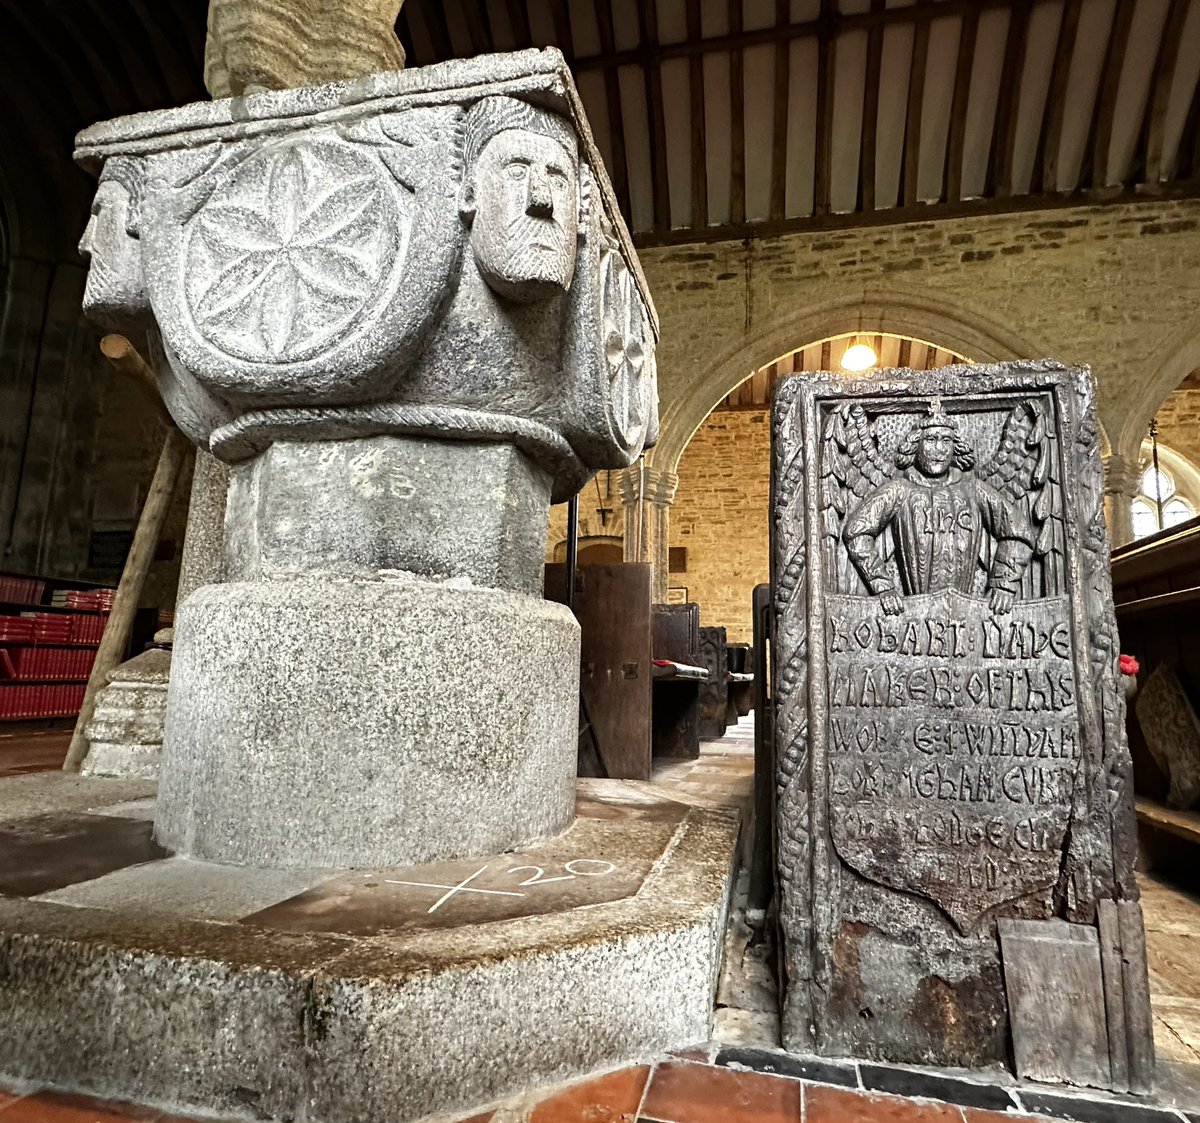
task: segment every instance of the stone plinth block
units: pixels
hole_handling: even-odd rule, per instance
[[[14,836],[53,889],[25,899],[0,894],[0,1084],[18,1081],[153,1104],[174,1115],[322,1123],[403,1123],[438,1112],[467,1112],[530,1087],[640,1060],[708,1039],[740,828],[736,811],[686,806],[650,784],[581,781],[578,816],[568,832],[522,851],[454,862],[367,871],[267,871],[131,852],[126,866],[78,884],[77,849],[116,827],[145,828],[143,820],[117,820],[116,781],[91,780],[92,804],[78,804],[77,778],[57,774],[45,782],[81,810],[45,815],[43,801],[24,799],[0,779],[0,807],[19,818],[0,826],[0,849]]]
[[[374,866],[501,851],[562,830],[571,821],[576,760],[579,628],[564,607],[512,593],[408,580],[236,582],[198,589],[182,606],[177,619],[157,826],[159,841],[182,854],[228,862],[277,867]]]
[[[1053,937],[1063,922],[1091,925],[1104,901],[1136,901],[1131,771],[1110,584],[1093,382],[1087,369],[1035,361],[987,366],[956,366],[928,373],[885,370],[862,380],[824,374],[786,380],[776,394],[773,424],[773,590],[779,869],[787,978],[784,1042],[791,1049],[965,1068],[1005,1063],[1012,1047],[997,927],[1000,918],[1018,918],[1046,931],[1046,958],[1029,969],[1054,976]],[[1127,982],[1124,994],[1106,994],[1113,1086],[1150,1025],[1143,992]],[[1130,931],[1120,954],[1137,964],[1137,933]]]
[[[540,595],[546,542],[549,477],[513,445],[483,442],[444,442],[430,439],[383,436],[325,442],[277,441],[260,456],[233,469],[226,518],[226,579],[237,581],[269,579],[321,571],[333,575],[372,575],[403,557],[407,571],[432,580],[460,577],[478,585]]]
[[[153,647],[118,666],[108,676],[108,685],[98,694],[94,714],[85,731],[89,741],[89,749],[81,769],[83,776],[123,776],[153,780],[158,777],[165,723],[166,701],[171,659],[170,650],[165,647]]]

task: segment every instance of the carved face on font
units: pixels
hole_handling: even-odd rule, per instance
[[[471,227],[471,243],[477,266],[490,287],[507,298],[530,303],[569,289],[574,273],[579,225],[579,176],[573,136],[549,114],[505,97],[486,100],[500,105],[490,109],[484,102],[474,131],[468,123],[468,163],[459,207]]]
[[[136,169],[132,162],[118,158],[106,165],[92,204],[91,215],[79,244],[79,252],[91,260],[83,298],[83,309],[89,317],[106,326],[121,327],[135,321],[145,307],[145,299],[138,226],[140,195]]]

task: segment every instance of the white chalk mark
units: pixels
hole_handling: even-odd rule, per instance
[[[519,883],[520,886],[524,887],[536,884],[544,884],[557,881],[568,880],[573,880],[575,875],[571,874],[563,876],[548,878],[544,877],[544,868],[536,866],[511,867],[507,872],[511,874],[528,870],[536,871],[533,876]]]
[[[488,869],[486,864],[471,874],[458,884],[451,886],[434,883],[425,883],[394,879],[385,879],[385,883],[435,889],[442,889],[447,891],[427,911],[427,915],[435,911],[459,892],[467,892],[488,895],[498,895],[524,897],[523,893],[490,889],[472,888],[468,884]]]
[[[583,876],[604,876],[615,872],[617,867],[613,863],[602,860],[592,859],[576,859],[565,863],[564,868],[574,875]],[[573,868],[585,864],[607,867],[602,869],[592,870],[586,870]]]

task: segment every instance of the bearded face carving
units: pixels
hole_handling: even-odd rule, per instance
[[[471,111],[466,128],[466,168],[459,208],[471,228],[470,239],[477,268],[491,288],[506,298],[527,304],[569,289],[574,274],[579,228],[579,173],[575,137],[556,116],[507,97],[485,99]]]
[[[83,309],[89,317],[106,326],[121,329],[133,323],[146,308],[138,226],[140,193],[134,162],[115,159],[107,165],[93,201],[90,217],[79,245],[79,252],[91,260],[83,298]]]

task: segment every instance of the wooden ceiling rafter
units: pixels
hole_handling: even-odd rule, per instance
[[[467,19],[468,29],[474,53],[479,54],[487,53],[494,49],[495,36],[488,7],[487,0],[473,0],[474,19]]]
[[[858,198],[858,210],[875,210],[876,162],[878,115],[884,27],[880,21],[871,27],[868,34],[866,72],[864,89],[863,116],[860,151],[860,176]],[[871,11],[877,13],[885,10],[886,0],[871,0]]]
[[[731,122],[730,195],[730,222],[735,225],[746,222],[745,195],[745,117],[744,50],[740,42],[743,25],[743,0],[728,0],[727,9],[728,24],[734,45],[730,50]]]
[[[1189,13],[1189,0],[1170,0],[1159,43],[1151,92],[1147,100],[1144,122],[1139,141],[1139,157],[1137,161],[1142,171],[1142,178],[1149,183],[1156,183],[1169,177],[1169,169],[1163,169],[1165,127],[1170,95],[1176,71],[1184,27]]]
[[[707,157],[707,137],[703,57],[697,54],[689,58],[689,92],[691,120],[691,226],[699,230],[707,227],[709,218]],[[689,39],[700,38],[702,31],[700,0],[687,0],[686,9],[687,34]]]
[[[123,27],[115,15],[112,5],[104,0],[85,0],[78,6],[87,10],[104,31],[103,48],[109,58],[109,64],[126,76],[135,96],[127,105],[142,108],[147,98],[161,101],[161,105],[169,105],[174,95],[174,90],[155,62],[149,40],[140,27]],[[194,92],[187,100],[194,100]],[[202,73],[202,63],[197,73]]]
[[[928,20],[920,20],[915,24],[909,76],[900,194],[899,201],[908,207],[918,202],[919,164],[922,122],[930,24]],[[927,8],[931,6],[932,0],[917,0],[918,7]]]
[[[1136,6],[1136,0],[1117,0],[1095,102],[1093,115],[1080,183],[1095,188],[1103,188],[1109,183],[1109,155],[1118,94],[1130,29]]]
[[[576,58],[570,9],[570,0],[553,0],[552,17],[558,47],[567,61],[573,68],[578,66]]]
[[[85,61],[88,75],[97,88],[103,103],[114,106],[120,105],[137,106],[140,99],[135,85],[121,67],[111,65],[111,61],[102,55],[104,35],[96,19],[95,9],[85,4],[79,4],[76,10],[75,17],[84,33],[77,38],[76,42]],[[62,35],[62,27],[54,27],[55,47],[69,43],[70,37]]]
[[[819,0],[798,19],[794,0],[759,0],[752,11],[745,0],[671,0],[672,10],[656,11],[665,1],[549,0],[552,33],[527,0],[408,0],[398,24],[402,36],[410,8],[420,64],[485,47],[498,31],[505,45],[556,39],[576,72],[582,72],[584,97],[604,102],[592,106],[618,202],[640,245],[669,245],[977,214],[1003,213],[1123,200],[1151,193],[1166,198],[1200,196],[1200,112],[1181,85],[1179,68],[1195,69],[1195,58],[1179,44],[1200,0],[1163,0],[1158,40],[1136,0],[1116,0],[1095,23],[1090,0],[863,0],[846,13],[847,0]],[[921,167],[922,149],[942,162],[940,182]],[[912,46],[906,78],[902,47],[889,28],[902,29]],[[685,136],[670,131],[684,112],[691,113]],[[837,73],[848,64],[856,70],[856,88]],[[587,23],[578,41],[571,35],[571,18]],[[1174,145],[1180,115],[1185,115],[1182,145]],[[904,116],[901,136],[883,136]],[[673,59],[687,59],[687,66],[668,74]],[[1139,98],[1136,117],[1128,112],[1128,97]],[[984,121],[976,98],[991,104]],[[795,183],[796,168],[810,180]]]
[[[774,93],[772,123],[772,151],[771,156],[769,213],[771,218],[778,220],[784,217],[786,204],[787,157],[791,43],[781,38],[776,44],[774,63]],[[776,0],[775,7],[776,27],[783,27],[790,21],[790,0]]]
[[[640,0],[638,7],[643,55],[642,67],[644,90],[651,135],[650,155],[650,174],[652,186],[652,203],[653,223],[656,231],[667,231],[671,225],[671,206],[666,141],[665,110],[662,88],[661,62],[658,56],[658,25],[657,0]],[[610,8],[611,0],[597,0],[601,7]]]
[[[723,412],[768,411],[778,382],[794,374],[835,370],[835,358],[854,337],[842,335],[811,343],[790,352],[748,374],[714,409]],[[907,337],[874,332],[868,334],[868,340],[879,359],[876,369],[903,368],[930,370],[965,362],[965,358],[952,350]]]
[[[820,216],[830,214],[832,179],[831,175],[836,67],[837,11],[836,0],[821,0],[817,34],[818,65],[817,72],[815,169],[814,174],[814,214]]]
[[[818,38],[831,16],[820,15],[815,18],[788,23],[782,27],[772,25],[762,28],[744,29],[740,18],[735,31],[732,22],[728,34],[707,37],[695,42],[685,41],[660,45],[663,60],[684,57],[693,53],[742,50],[761,45],[774,45],[779,39]],[[870,10],[860,13],[831,13],[837,35],[859,30],[869,31],[875,24],[890,25],[917,24],[935,19],[1008,7],[1012,0],[937,0],[931,7],[913,6],[887,8],[879,12]],[[576,70],[589,70],[635,64],[639,61],[639,48],[622,50],[579,57],[576,61]],[[1052,0],[1035,0],[1039,3],[1048,3]]]
[[[426,26],[438,58],[451,58],[455,56],[449,25],[443,4],[439,3],[423,5],[422,13],[425,17]]]
[[[532,29],[527,6],[525,0],[505,0],[505,6],[517,49],[527,49],[533,45]]]
[[[1059,192],[1053,195],[1018,195],[1002,200],[983,198],[962,199],[955,203],[932,204],[928,203],[879,209],[873,212],[836,212],[823,215],[792,216],[780,221],[750,221],[735,225],[711,226],[705,230],[677,229],[658,236],[644,231],[633,231],[632,237],[636,247],[662,246],[734,241],[777,236],[790,233],[897,226],[940,219],[1052,211],[1089,205],[1120,205],[1145,199],[1147,193],[1135,187],[1098,189],[1085,188]],[[1194,166],[1198,173],[1190,179],[1180,179],[1155,191],[1154,197],[1162,199],[1200,199],[1200,150],[1196,151]]]
[[[1010,12],[993,132],[985,181],[985,194],[1006,198],[1013,194],[1013,168],[1017,135],[1017,123],[1022,91],[1030,21],[1032,10],[1032,0],[1016,0]]]
[[[84,118],[96,119],[101,113],[101,101],[80,71],[85,68],[65,57],[63,47],[69,51],[76,46],[70,36],[65,38],[65,44],[59,45],[57,28],[46,27],[48,13],[30,6],[17,4],[9,9],[10,16],[19,26],[13,30],[29,43],[29,57],[36,57],[40,68],[53,75],[55,83],[60,85]]]
[[[1032,187],[1036,191],[1039,184],[1043,193],[1050,194],[1058,190],[1059,160],[1066,106],[1066,94],[1077,40],[1082,0],[1065,0],[1058,29],[1049,87],[1043,109]]]
[[[121,24],[120,35],[128,34],[126,23],[140,23],[142,30],[142,35],[148,43],[147,66],[153,65],[158,74],[160,83],[169,93],[170,100],[163,105],[185,104],[195,96],[187,78],[192,72],[190,61],[180,51],[180,43],[186,44],[190,39],[186,36],[176,37],[165,30],[159,20],[162,9],[159,3],[150,4],[139,0],[131,0],[131,8],[140,15],[141,19]]]
[[[977,44],[979,9],[971,8],[962,15],[961,20],[950,121],[950,128],[946,151],[943,201],[954,203],[962,199],[962,187],[968,105]]]
[[[1198,78],[1181,134],[1175,173],[1184,182],[1190,182],[1200,178],[1200,80]]]
[[[604,81],[613,166],[610,170],[614,190],[622,213],[627,217],[631,215],[631,204],[623,107],[617,70],[605,70]],[[615,36],[611,0],[597,0],[597,27],[602,49],[613,50],[615,43]],[[569,8],[565,0],[556,4],[556,14],[561,13],[562,27],[556,26],[556,34],[565,35],[573,47]]]

